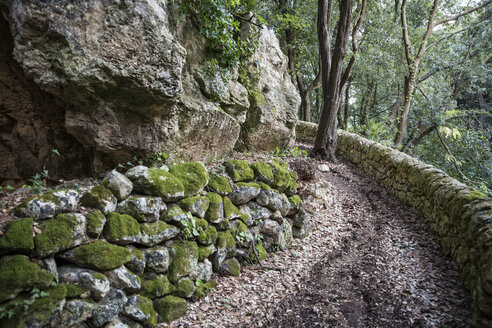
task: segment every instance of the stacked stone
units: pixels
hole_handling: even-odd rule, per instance
[[[266,257],[266,250],[283,250],[290,246],[293,237],[306,237],[311,228],[311,221],[302,207],[297,191],[296,174],[281,160],[253,163],[232,160],[222,164],[223,172],[210,174],[201,163],[191,162],[175,165],[168,170],[138,166],[127,171],[124,175],[115,171],[109,172],[103,182],[83,195],[74,190],[57,190],[25,201],[14,210],[19,219],[10,222],[0,238],[0,311],[2,326],[9,327],[155,327],[159,320],[169,322],[183,315],[187,310],[187,300],[204,296],[214,287],[213,272],[228,275],[240,275],[240,262],[252,262]]]
[[[339,130],[338,135],[338,150],[341,156],[360,166],[399,199],[417,210],[425,219],[439,236],[443,252],[447,255],[452,256],[460,270],[460,274],[465,286],[470,292],[472,297],[473,323],[474,327],[492,327],[492,199],[450,177],[441,170],[403,153],[353,134]]]
[[[317,131],[318,125],[315,123],[308,122],[304,121],[298,121],[296,125],[296,139],[298,140],[310,142],[314,142],[316,138]]]

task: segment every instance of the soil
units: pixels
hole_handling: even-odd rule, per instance
[[[260,265],[243,266],[241,277],[219,277],[218,286],[205,298],[191,304],[185,317],[173,323],[169,327],[471,327],[471,315],[468,296],[459,280],[459,275],[451,259],[442,254],[438,238],[417,214],[389,194],[354,165],[343,161],[333,163],[310,160],[303,160],[316,168],[313,180],[301,182],[299,190],[305,206],[311,214],[316,227],[310,236],[302,240],[296,240],[289,250],[273,254]],[[318,168],[321,163],[330,167],[330,172],[322,172]]]

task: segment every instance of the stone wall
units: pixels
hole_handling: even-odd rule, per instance
[[[396,197],[419,212],[435,233],[439,235],[443,252],[453,258],[459,270],[464,285],[470,292],[472,298],[473,320],[474,327],[492,327],[492,199],[450,177],[443,171],[401,152],[339,129],[338,142],[339,155],[362,168],[371,176]],[[301,121],[296,131],[312,131],[302,134],[303,140],[313,141],[315,136],[312,132],[314,124]]]
[[[40,196],[26,200],[15,208],[16,219],[9,222],[0,237],[0,322],[2,327],[156,327],[159,321],[170,322],[182,316],[187,310],[187,301],[203,297],[215,286],[215,274],[240,275],[241,263],[250,263],[265,259],[268,251],[284,250],[291,245],[293,238],[305,238],[309,233],[312,226],[297,194],[297,174],[282,160],[252,163],[232,160],[208,171],[200,162],[188,162],[170,167],[152,168],[137,166],[130,169],[124,175],[116,171],[109,172],[101,184],[82,194],[75,190],[55,190]]]

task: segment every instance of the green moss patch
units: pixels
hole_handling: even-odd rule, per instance
[[[106,224],[104,228],[104,236],[109,242],[123,244],[127,244],[135,240],[135,239],[140,233],[140,225],[137,220],[130,216],[125,214],[121,214],[114,212],[112,212],[108,215]]]
[[[287,170],[288,166],[286,168],[281,162],[277,161],[272,161],[271,164],[274,170],[274,180],[272,184],[272,187],[279,190],[281,192],[285,191],[289,186],[291,178],[290,172]]]
[[[161,213],[161,220],[163,220],[167,222],[178,222],[182,220],[186,220],[187,216],[186,212],[183,211],[181,207],[176,205],[170,208],[165,212]]]
[[[106,218],[103,213],[99,210],[91,212],[86,215],[87,221],[87,234],[92,238],[99,238],[99,237],[103,230],[106,220]]]
[[[232,188],[227,178],[223,176],[219,175],[210,175],[208,186],[211,190],[223,196],[224,196],[232,192]]]
[[[83,267],[91,268],[102,271],[110,270],[120,266],[131,260],[131,253],[127,248],[111,244],[105,241],[97,240],[90,244],[80,246],[71,251],[74,255],[66,258],[76,264]]]
[[[143,296],[137,295],[137,302],[136,306],[143,312],[145,316],[149,316],[147,317],[149,318],[144,321],[143,322],[144,326],[149,327],[155,327],[157,324],[157,317],[155,309],[154,309],[152,300],[148,298]]]
[[[213,226],[207,226],[207,227],[203,229],[203,233],[200,234],[197,238],[198,243],[202,245],[208,245],[212,244],[216,241],[217,237],[217,231],[215,227]]]
[[[210,222],[214,223],[222,221],[224,218],[224,211],[223,200],[221,196],[215,193],[212,192],[206,193],[209,200],[209,207],[206,213],[205,218]]]
[[[64,284],[66,288],[67,292],[66,298],[77,298],[87,292],[87,289],[81,286],[72,284]]]
[[[196,286],[194,294],[195,299],[196,298],[201,298],[206,296],[211,290],[217,286],[217,282],[215,280],[211,280],[205,283],[201,281],[197,280],[195,284]]]
[[[41,269],[38,265],[30,261],[28,257],[23,255],[15,255],[13,256],[6,256],[0,259],[0,302],[14,298],[19,292],[29,290],[35,287],[40,288],[44,288],[48,286],[54,278],[52,274],[49,271]]]
[[[35,250],[35,255],[42,258],[70,248],[80,244],[88,238],[85,235],[85,218],[80,214],[73,214],[60,214],[55,217],[44,222],[40,227],[41,233],[34,238]]]
[[[224,207],[224,213],[225,217],[227,220],[231,220],[241,218],[242,213],[239,210],[232,202],[227,196],[225,196],[223,201]]]
[[[27,253],[34,248],[33,229],[33,218],[25,218],[23,219],[15,220],[8,223],[3,234],[4,235],[0,235],[0,255],[11,253]]]
[[[173,294],[180,297],[187,298],[191,297],[193,294],[195,290],[195,285],[193,281],[191,279],[187,278],[181,278],[176,285],[176,288]]]
[[[249,181],[254,179],[254,172],[251,168],[249,162],[240,160],[231,160],[224,163],[224,166],[227,173],[231,178],[234,182],[245,181]]]
[[[185,197],[193,196],[197,194],[207,185],[208,181],[208,174],[204,165],[198,162],[189,162],[177,165],[170,168],[170,173],[172,174],[181,181],[184,187],[184,191]]]
[[[234,249],[235,247],[235,241],[230,231],[221,231],[219,232],[218,233],[218,237],[216,243],[216,247],[219,249],[223,249],[225,248],[230,249]]]
[[[144,193],[148,195],[159,196],[165,201],[173,201],[178,200],[184,197],[185,189],[183,184],[180,179],[176,177],[172,174],[161,169],[153,168],[148,169],[149,179],[149,183],[143,189]]]
[[[212,247],[204,246],[200,246],[199,249],[199,256],[198,260],[201,261],[202,261],[210,256],[213,250],[213,248]]]
[[[169,281],[167,276],[163,275],[150,274],[150,275],[145,276],[142,282],[141,294],[147,297],[152,299],[164,296],[169,294],[173,292],[174,287]]]
[[[196,242],[188,241],[183,242],[181,241],[173,241],[169,246],[169,251],[172,261],[169,267],[169,278],[171,282],[176,282],[180,278],[188,275],[192,273],[196,267],[198,260],[198,247]]]
[[[186,313],[187,309],[187,301],[182,298],[170,295],[156,301],[154,305],[155,309],[159,314],[161,319],[166,322],[170,322],[177,319],[181,317]]]
[[[257,162],[250,165],[253,170],[257,181],[262,181],[269,184],[273,182],[274,178],[273,170],[271,166],[268,164],[264,162]]]
[[[207,210],[210,202],[208,198],[204,196],[192,196],[194,197],[189,197],[179,201],[178,205],[185,211],[188,211],[194,215],[199,217],[202,218],[204,217]]]
[[[266,250],[262,244],[256,244],[256,254],[257,254],[260,261],[266,260],[267,254]],[[251,249],[248,255],[250,260],[253,262],[257,262],[257,258],[253,249],[251,247]]]
[[[110,190],[100,184],[99,186],[96,186],[82,196],[81,200],[81,205],[90,208],[98,209],[106,213],[108,204],[113,203],[115,206],[117,201],[113,194]]]

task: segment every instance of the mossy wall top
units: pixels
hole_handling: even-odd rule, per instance
[[[421,214],[430,225],[434,232],[439,235],[443,252],[455,260],[465,287],[471,292],[473,313],[473,325],[477,327],[492,327],[492,199],[450,177],[443,171],[401,152],[339,129],[337,148],[339,155],[360,167],[400,200],[411,206]],[[299,122],[296,130],[303,141],[315,141],[317,125],[312,123]]]

